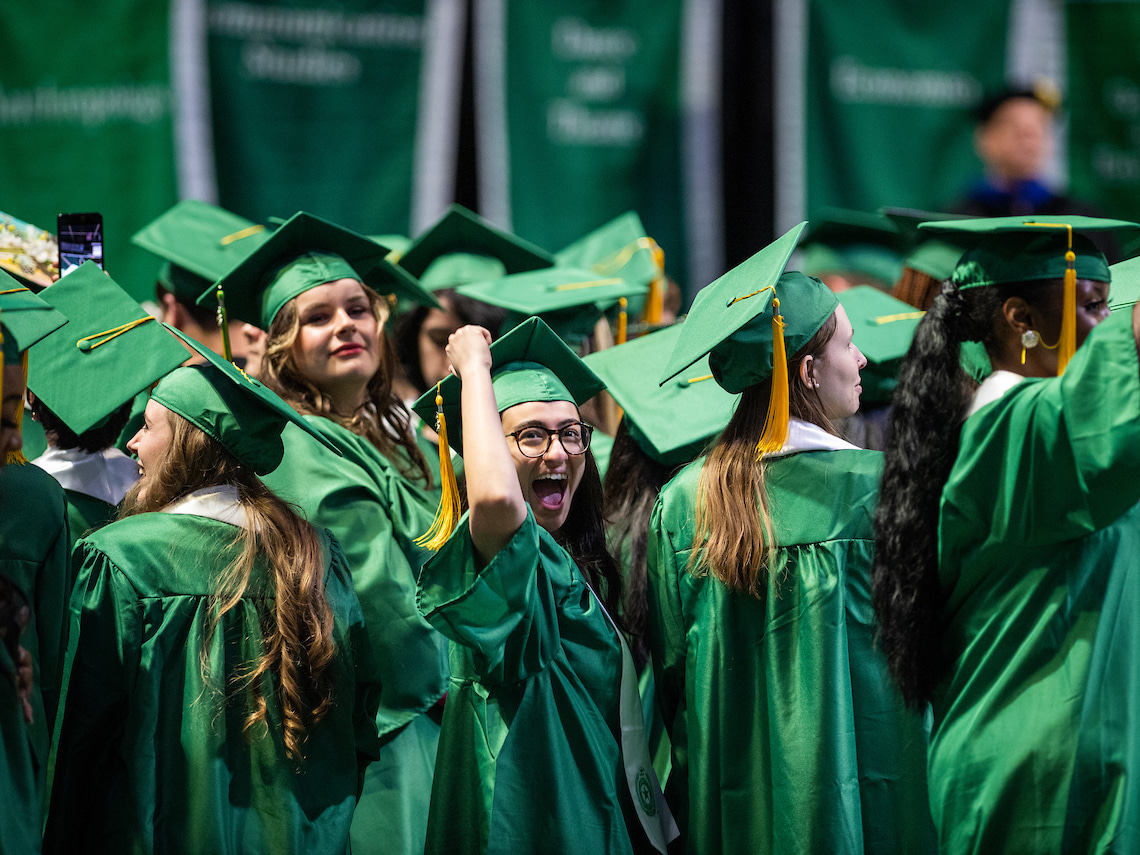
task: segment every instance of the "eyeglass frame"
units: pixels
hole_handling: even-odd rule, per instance
[[[540,459],[549,453],[556,435],[564,452],[571,456],[579,456],[588,451],[592,440],[592,435],[596,427],[582,421],[576,421],[553,430],[541,425],[527,425],[503,436],[515,438],[516,446],[521,454],[529,459]],[[529,454],[523,449],[518,435],[529,430],[540,430],[547,434],[546,446],[540,454],[535,455]],[[565,446],[562,433],[572,428],[581,428],[584,441],[583,449],[579,452],[571,452]]]

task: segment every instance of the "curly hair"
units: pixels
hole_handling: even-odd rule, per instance
[[[259,380],[276,392],[299,412],[328,418],[369,441],[380,453],[393,462],[404,476],[430,485],[430,470],[410,431],[410,413],[393,391],[394,371],[397,364],[395,347],[383,328],[388,316],[388,302],[365,284],[361,284],[379,329],[380,366],[367,385],[369,403],[347,418],[334,412],[330,400],[298,369],[293,348],[300,330],[300,319],[295,298],[286,303],[273,320],[269,330]]]
[[[271,492],[249,468],[182,416],[168,412],[173,435],[167,451],[125,498],[118,518],[159,510],[201,488],[222,485],[236,485],[240,502],[252,525],[239,529],[231,547],[241,546],[241,555],[227,567],[219,569],[211,598],[213,607],[201,653],[202,675],[209,676],[208,647],[225,614],[237,606],[245,595],[256,562],[263,557],[271,570],[273,582],[273,613],[262,618],[263,654],[255,661],[245,663],[227,676],[227,702],[234,702],[239,695],[247,698],[251,708],[242,729],[248,739],[257,727],[267,731],[271,722],[263,688],[267,674],[275,677],[275,693],[281,713],[282,738],[288,758],[300,763],[307,733],[333,706],[333,664],[337,656],[332,610],[326,598],[324,580],[326,562],[318,532],[291,507]]]

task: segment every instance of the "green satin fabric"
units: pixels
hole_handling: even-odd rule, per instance
[[[22,465],[11,464],[0,469],[0,572],[18,586],[28,599],[30,619],[20,641],[33,658],[35,684],[31,700],[34,719],[30,729],[39,786],[43,787],[52,727],[57,709],[67,630],[67,604],[70,591],[69,534],[64,491],[51,475],[31,463]]]
[[[570,557],[535,521],[531,513],[508,545],[485,568],[478,570],[465,518],[438,554],[425,565],[420,580],[420,607],[431,623],[452,640],[452,677],[442,728],[427,839],[427,853],[634,852],[622,810],[627,806],[635,835],[642,836],[622,773],[619,728],[620,643]]]
[[[0,806],[0,855],[22,855],[39,852],[41,844],[41,796],[38,784],[38,765],[33,752],[30,729],[23,720],[21,704],[14,683],[14,664],[5,647],[0,644]]]
[[[872,517],[882,456],[866,450],[803,452],[768,462],[766,484],[778,546],[764,599],[731,593],[715,579],[688,573],[697,485],[703,459],[691,464],[663,489],[651,519],[649,554],[649,626],[659,700],[673,741],[673,765],[666,792],[690,853],[872,852],[877,853],[928,852],[935,848],[925,780],[926,730],[921,717],[905,710],[873,640],[870,564],[873,547]]]
[[[273,610],[272,580],[264,564],[256,564],[245,596],[223,619],[209,646],[209,674],[203,677],[201,664],[216,574],[236,557],[235,526],[193,515],[151,513],[113,523],[76,545],[84,559],[73,597],[62,712],[53,749],[54,767],[44,851],[319,853],[347,853],[349,828],[364,767],[379,751],[373,718],[379,689],[360,612],[342,553],[327,537],[323,548],[329,559],[325,582],[338,652],[331,674],[336,702],[322,720],[307,731],[304,766],[299,771],[285,755],[272,677],[264,684],[270,727],[246,737],[241,731],[248,705],[240,701],[225,704],[218,693],[241,667],[263,654],[260,627]]]
[[[309,424],[332,441],[344,455],[340,458],[292,425],[284,430],[285,457],[281,466],[262,480],[283,498],[296,504],[316,527],[329,529],[344,549],[381,679],[381,702],[376,721],[384,742],[380,762],[369,767],[353,833],[353,853],[417,853],[423,850],[439,729],[418,721],[447,691],[447,640],[428,624],[416,608],[416,575],[430,553],[412,542],[431,527],[439,497],[411,484],[368,441],[326,418],[305,416]]]
[[[1082,852],[1121,838],[1133,844],[1117,851],[1137,851],[1140,787],[1134,779],[1140,755],[1133,746],[1140,696],[1127,694],[1137,660],[1121,658],[1138,644],[1136,620],[1125,615],[1140,562],[1136,504],[1140,494],[1140,372],[1128,315],[1112,316],[1093,331],[1060,378],[1027,380],[965,421],[956,463],[943,493],[940,526],[940,575],[944,598],[943,652],[950,671],[937,692],[929,768],[932,805],[945,851],[1059,852],[1068,842],[1083,840]]]

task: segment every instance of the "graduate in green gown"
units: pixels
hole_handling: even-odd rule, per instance
[[[856,412],[861,391],[860,372],[865,363],[842,305],[821,281],[784,269],[802,225],[700,291],[661,378],[669,383],[707,353],[714,380],[741,401],[713,448],[663,487],[652,515],[649,549],[650,639],[658,693],[674,748],[667,791],[690,853],[749,852],[926,852],[934,846],[925,781],[926,737],[921,716],[906,711],[873,640],[870,594],[871,526],[882,455],[857,448],[835,435],[832,421]]]
[[[1140,364],[1136,353],[1140,315],[1134,309],[1108,317],[1110,268],[1089,237],[1108,232],[1125,244],[1140,235],[1137,224],[1080,217],[1042,216],[926,224],[922,228],[966,238],[971,244],[920,325],[899,378],[876,527],[875,596],[883,650],[908,701],[932,704],[934,718],[929,759],[930,803],[943,852],[1135,852],[1140,846],[1140,757],[1134,748],[1140,713],[1133,682],[1140,512]],[[978,387],[957,368],[962,342],[983,342],[995,371]]]
[[[3,371],[0,391],[0,577],[4,582],[1,598],[8,612],[3,627],[5,652],[0,657],[0,741],[4,755],[0,764],[0,792],[4,806],[0,823],[0,852],[39,852],[42,808],[51,726],[56,710],[64,648],[68,589],[68,530],[63,490],[48,474],[22,461],[20,422],[24,407],[28,347],[68,322],[65,317],[7,274],[0,273],[0,330],[3,348]]]
[[[465,453],[469,510],[420,574],[420,609],[452,642],[452,674],[430,814],[427,853],[600,852],[647,851],[653,832],[663,853],[666,813],[645,743],[633,662],[614,621],[620,596],[620,576],[604,542],[600,479],[589,449],[592,428],[582,422],[578,406],[601,390],[602,384],[540,319],[530,319],[493,344],[485,329],[466,326],[451,336],[447,353],[457,375],[439,385],[442,436]],[[442,507],[433,547],[451,531],[453,508]],[[436,408],[437,394],[429,391],[415,407],[426,420]]]
[[[286,423],[307,431],[299,416],[273,393],[203,347],[209,364],[178,368],[160,382],[147,405],[144,426],[129,443],[143,473],[117,520],[77,544],[84,561],[75,586],[61,716],[57,729],[44,851],[347,853],[351,821],[366,764],[378,755],[374,719],[380,688],[347,564],[337,542],[305,521],[265,487],[260,477],[280,465],[285,452],[280,435]]]
[[[388,250],[365,237],[305,213],[297,213],[203,297],[223,300],[229,315],[268,330],[261,379],[301,413],[307,425],[341,453],[339,457],[293,428],[285,429],[285,463],[265,479],[271,490],[300,507],[313,525],[329,529],[343,545],[384,687],[377,722],[384,743],[380,761],[369,767],[352,833],[355,853],[419,853],[423,847],[439,729],[437,704],[447,689],[446,640],[422,618],[415,605],[416,575],[428,553],[413,540],[430,526],[439,493],[429,489],[426,464],[409,431],[409,413],[393,390],[397,362],[390,340],[383,334],[391,303],[381,294],[439,306],[414,278],[385,259]]]

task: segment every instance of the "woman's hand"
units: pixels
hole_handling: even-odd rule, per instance
[[[489,372],[492,364],[492,358],[489,348],[492,339],[490,333],[485,328],[473,325],[469,325],[460,328],[449,336],[446,352],[451,364],[451,371],[463,379],[469,377],[472,372],[483,370]]]

